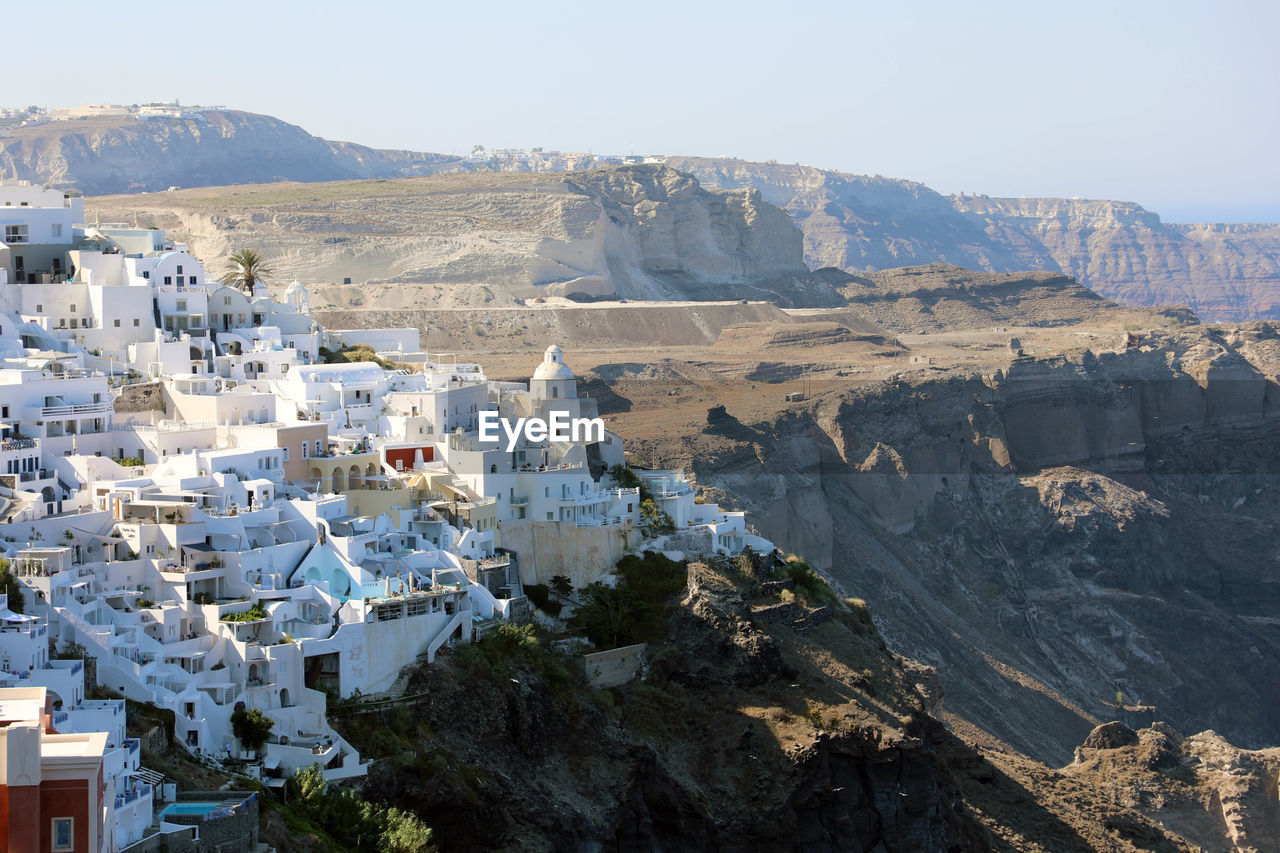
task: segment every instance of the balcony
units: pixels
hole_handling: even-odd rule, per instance
[[[85,417],[98,417],[113,411],[112,402],[93,402],[56,406],[33,407],[27,408],[27,419],[32,420],[52,420]]]
[[[37,439],[31,438],[13,438],[0,441],[0,451],[10,451],[33,450],[38,449],[39,443]]]

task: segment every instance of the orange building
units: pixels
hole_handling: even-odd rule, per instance
[[[7,853],[95,853],[108,849],[106,786],[101,772],[108,733],[58,734],[52,726],[52,701],[44,687],[0,689],[0,847]]]

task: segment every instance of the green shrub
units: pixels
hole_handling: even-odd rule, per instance
[[[616,588],[597,583],[579,590],[579,605],[569,621],[570,626],[602,649],[658,640],[665,636],[666,621],[673,597],[687,589],[687,566],[655,552],[647,551],[642,556],[628,555],[618,561],[617,570],[622,582]]]
[[[552,601],[550,597],[550,588],[544,584],[526,584],[524,588],[528,598],[539,610],[553,617],[558,617],[563,607],[562,603],[558,601]]]
[[[794,581],[796,590],[802,593],[810,600],[816,602],[825,602],[834,600],[834,593],[822,577],[803,560],[796,558],[792,558],[787,561],[785,574]]]
[[[256,603],[247,611],[222,614],[221,621],[225,622],[240,623],[264,620],[270,617],[260,602]]]
[[[73,640],[63,643],[50,653],[50,658],[62,660],[84,659],[88,657],[88,651],[84,646]]]
[[[22,614],[25,609],[25,597],[20,584],[12,572],[9,560],[0,557],[0,591],[8,595],[8,608],[15,613]]]
[[[297,771],[286,783],[286,796],[290,809],[322,829],[346,850],[356,852],[423,853],[433,849],[430,828],[412,812],[369,800],[351,790],[329,791],[318,764]]]
[[[640,506],[641,526],[647,535],[654,536],[668,535],[675,532],[675,525],[671,516],[666,512],[660,509],[653,499],[643,499]]]
[[[259,750],[268,738],[274,725],[274,720],[267,716],[260,710],[256,708],[235,710],[231,716],[233,732],[247,750]]]

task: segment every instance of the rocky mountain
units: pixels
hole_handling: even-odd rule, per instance
[[[1227,329],[1196,327],[1149,334],[1138,347],[1098,354],[1078,348],[1071,357],[1016,357],[1004,369],[928,366],[918,375],[852,383],[827,376],[804,384],[812,398],[743,417],[713,406],[700,432],[679,437],[623,431],[640,459],[691,467],[714,498],[737,498],[766,536],[828,569],[838,590],[868,599],[886,639],[897,652],[938,668],[949,715],[1022,753],[1055,765],[1066,762],[1090,728],[1116,714],[1118,694],[1136,724],[1162,718],[1186,733],[1212,728],[1240,746],[1263,747],[1280,743],[1278,644],[1272,615],[1280,594],[1273,573],[1280,496],[1275,477],[1280,442],[1280,333],[1268,324]],[[668,396],[640,366],[598,369],[632,414],[647,405],[673,407]],[[738,412],[762,391],[707,385],[702,364],[668,365],[666,388],[707,387]],[[809,376],[834,352],[810,350]],[[979,339],[959,351],[981,351]]]
[[[821,604],[795,596],[776,559],[759,556],[689,563],[686,583],[660,634],[650,641],[651,662],[641,679],[609,690],[592,690],[572,668],[572,660],[526,635],[503,634],[415,671],[401,700],[335,708],[337,725],[376,762],[361,792],[366,798],[415,812],[432,827],[436,844],[447,850],[649,850],[996,851],[1264,850],[1277,840],[1273,784],[1280,767],[1278,750],[1242,751],[1212,732],[1185,738],[1164,722],[1137,731],[1115,721],[1083,734],[1070,763],[1056,770],[1002,748],[971,745],[937,719],[938,683],[930,669],[888,651],[866,607],[856,599]]]
[[[1051,198],[994,199],[983,196],[943,196],[919,183],[798,166],[693,157],[672,157],[667,164],[696,176],[707,186],[758,189],[767,200],[789,211],[805,234],[805,260],[811,265],[857,272],[941,261],[968,268],[1002,272],[1041,270],[1065,272],[1103,296],[1134,305],[1186,305],[1206,320],[1280,319],[1280,225],[1180,225],[1163,223],[1157,215],[1133,203]]]
[[[592,171],[546,174],[494,173],[454,174],[399,180],[233,187],[93,199],[88,215],[164,228],[213,264],[237,247],[254,246],[270,255],[281,281],[340,282],[350,277],[357,287],[313,287],[318,306],[350,307],[372,300],[389,309],[442,305],[511,305],[514,299],[571,294],[655,299],[764,297],[787,304],[834,304],[841,300],[829,284],[810,274],[802,259],[802,235],[786,214],[750,190],[708,190],[689,176],[661,165],[639,165]]]
[[[316,137],[299,127],[269,116],[230,110],[205,110],[195,118],[87,118],[11,128],[0,136],[0,180],[25,180],[89,194],[153,192],[168,188],[282,181],[316,181],[420,175],[459,167],[458,158],[438,154],[374,149],[346,142],[333,142]]]
[[[697,177],[705,189],[755,189],[762,201],[786,210],[804,234],[804,262],[813,268],[832,267],[851,273],[938,262],[997,272],[1036,270],[1064,272],[1105,297],[1136,305],[1186,305],[1206,320],[1280,319],[1280,224],[1169,224],[1134,203],[1052,198],[994,199],[983,196],[944,196],[920,183],[792,165],[680,156],[666,158],[667,165]],[[498,170],[528,173],[543,166],[519,157],[478,161],[439,154],[383,150],[321,139],[276,118],[231,110],[205,110],[194,118],[86,118],[10,128],[0,138],[0,179],[29,181],[95,194],[158,192],[173,187],[197,187],[290,181],[309,182],[415,176],[448,172]],[[424,247],[405,246],[395,250],[385,246],[375,256],[353,252],[339,280],[392,280],[395,274],[452,261],[447,245],[431,258]],[[578,259],[552,255],[545,260],[562,273],[580,265]],[[600,271],[587,265],[582,283],[589,293]],[[525,225],[554,224],[555,216],[533,216]],[[659,264],[668,248],[646,244]],[[534,270],[531,277],[563,281],[567,278]],[[679,234],[689,221],[671,220],[672,234]],[[661,291],[645,281],[635,293]],[[558,173],[572,183],[583,173]],[[551,229],[546,247],[554,248],[557,235]],[[722,243],[719,265],[732,246]],[[147,199],[144,208],[163,204]]]

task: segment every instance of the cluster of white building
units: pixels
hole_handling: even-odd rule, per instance
[[[220,106],[184,106],[175,101],[171,103],[152,103],[140,105],[128,105],[104,103],[82,104],[70,107],[40,108],[0,108],[0,119],[22,118],[27,126],[57,121],[91,118],[123,118],[154,119],[159,118],[204,120],[203,111],[226,109]]]
[[[488,149],[476,145],[468,159],[474,163],[483,163],[495,167],[499,171],[538,172],[554,172],[601,168],[609,166],[646,163],[664,163],[666,158],[658,156],[624,155],[604,155],[587,152],[562,152],[557,150],[504,148]]]
[[[489,381],[480,366],[421,352],[416,330],[324,330],[311,317],[306,288],[294,281],[277,302],[259,281],[250,292],[222,284],[183,246],[155,230],[85,224],[82,199],[31,186],[0,186],[0,549],[25,593],[25,614],[0,609],[0,686],[45,687],[53,699],[57,731],[108,731],[112,760],[119,847],[135,840],[152,801],[132,744],[98,718],[123,712],[120,704],[87,702],[82,662],[51,659],[50,649],[81,646],[96,665],[98,685],[175,712],[177,742],[210,758],[248,757],[231,733],[233,712],[259,708],[275,722],[260,765],[270,780],[318,762],[331,780],[365,773],[360,756],[326,721],[326,698],[388,691],[406,666],[530,612],[523,586],[565,574],[578,586],[604,577],[624,552],[642,544],[639,492],[613,484],[606,471],[624,460],[622,441],[612,432],[568,441],[484,442],[478,432],[481,412],[496,411],[505,418],[596,415],[558,347],[550,347],[527,383]],[[694,502],[693,490],[678,472],[640,472],[678,528],[678,546],[725,553],[772,546],[750,533],[741,514]],[[325,363],[321,355],[359,344],[371,346],[392,369],[373,362]]]

